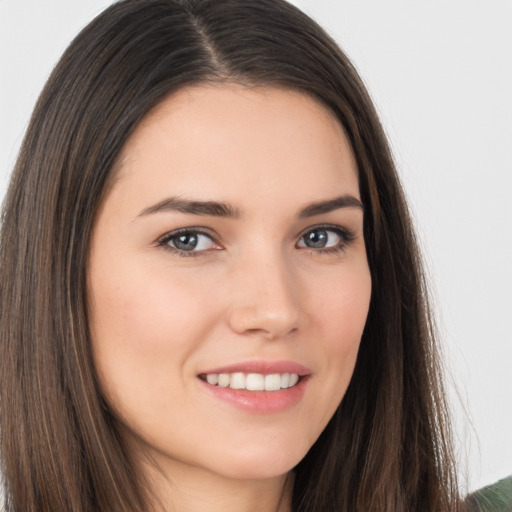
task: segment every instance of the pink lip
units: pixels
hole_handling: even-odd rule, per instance
[[[225,388],[208,384],[205,380],[197,379],[205,391],[215,398],[221,400],[238,409],[255,414],[269,414],[282,412],[298,404],[304,395],[311,373],[307,367],[291,361],[247,361],[217,368],[202,372],[198,375],[242,372],[247,373],[259,373],[265,375],[279,373],[295,373],[301,377],[298,383],[293,387],[276,391],[253,391]]]
[[[209,374],[232,373],[238,372],[249,373],[257,373],[265,375],[280,373],[294,373],[300,376],[310,375],[312,370],[296,362],[281,360],[283,361],[249,361],[236,363],[229,365],[212,369],[210,369],[199,373],[205,375]]]

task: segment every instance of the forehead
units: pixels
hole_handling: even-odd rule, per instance
[[[130,185],[140,194],[149,190],[154,195],[162,194],[165,188],[174,195],[190,195],[191,191],[197,196],[213,195],[232,202],[245,193],[280,194],[285,188],[288,195],[310,191],[312,195],[333,196],[333,188],[358,195],[357,169],[351,148],[341,125],[330,110],[308,95],[292,90],[272,87],[258,88],[230,84],[226,85],[203,85],[184,88],[168,97],[148,114],[125,145],[118,162],[119,184]]]

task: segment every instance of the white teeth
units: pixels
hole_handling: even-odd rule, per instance
[[[219,375],[217,374],[208,374],[206,377],[208,383],[212,385],[217,385],[219,380]]]
[[[265,379],[263,375],[261,374],[248,374],[246,380],[246,389],[249,390],[253,390],[255,391],[260,390],[264,390],[265,388]]]
[[[218,377],[218,385],[221,387],[228,387],[230,383],[230,374],[219,374]]]
[[[280,374],[271,374],[265,376],[265,390],[270,391],[275,391],[280,389],[281,379],[281,378]]]
[[[231,373],[230,384],[230,388],[235,389],[244,389],[246,385],[246,379],[244,374],[242,373],[233,373],[232,375]]]
[[[296,385],[300,377],[296,374],[282,373],[284,374],[270,374],[266,375],[254,373],[245,374],[241,372],[236,372],[230,374],[226,373],[218,374],[207,374],[206,377],[208,384],[221,387],[229,387],[233,389],[244,389],[252,391],[278,391],[281,389],[286,389]]]

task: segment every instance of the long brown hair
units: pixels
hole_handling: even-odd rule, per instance
[[[324,432],[297,467],[292,499],[294,512],[456,510],[457,491],[446,408],[424,277],[408,210],[382,128],[363,84],[346,56],[316,23],[283,0],[125,0],[112,5],[77,36],[58,63],[39,99],[21,149],[4,204],[0,245],[0,449],[7,512],[147,511],[147,489],[127,457],[110,412],[102,396],[92,361],[87,312],[86,278],[89,241],[95,215],[114,174],[116,159],[130,134],[149,111],[175,89],[200,82],[236,82],[251,86],[276,85],[299,90],[318,99],[337,116],[350,140],[358,165],[361,196],[365,206],[364,232],[372,280],[371,305],[353,378],[342,402]]]

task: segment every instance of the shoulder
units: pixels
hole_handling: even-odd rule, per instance
[[[512,512],[512,475],[501,480],[496,483],[481,489],[469,495],[466,500],[467,508],[467,512]]]

